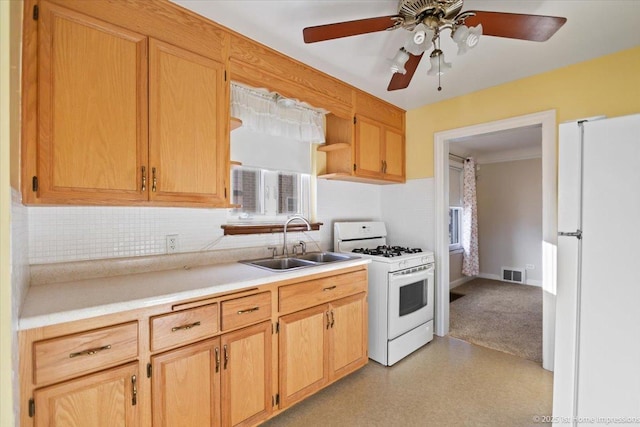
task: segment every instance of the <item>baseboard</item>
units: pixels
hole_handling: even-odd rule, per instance
[[[449,283],[450,290],[476,278],[478,276],[464,276],[460,278],[453,281]]]
[[[480,278],[490,279],[492,280],[503,281],[500,275],[485,273],[479,273],[477,277]],[[542,287],[542,281],[529,279],[526,279],[524,285],[540,287]],[[518,284],[518,283],[509,282],[505,281],[505,283],[509,283]]]

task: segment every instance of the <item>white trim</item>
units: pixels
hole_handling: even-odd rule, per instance
[[[519,283],[506,281],[501,279],[500,275],[493,274],[487,273],[479,273],[477,277],[480,278],[495,280],[513,284],[520,284],[528,286],[541,287],[542,287],[542,281],[536,280],[532,280],[526,279],[524,283]]]
[[[555,338],[555,305],[556,271],[555,249],[557,241],[557,178],[556,110],[548,110],[542,112],[455,129],[434,133],[434,156],[436,196],[436,270],[439,274],[436,281],[435,334],[443,336],[449,333],[449,262],[448,239],[448,194],[449,140],[481,134],[541,124],[542,132],[543,237],[543,367],[553,371],[554,342]]]
[[[464,276],[460,278],[453,281],[449,283],[450,289],[449,287],[450,290],[474,279],[480,276]]]

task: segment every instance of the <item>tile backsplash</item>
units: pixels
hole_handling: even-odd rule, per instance
[[[224,236],[220,226],[226,223],[227,209],[158,208],[154,207],[34,207],[29,209],[29,261],[34,264],[166,254],[166,235],[178,235],[178,252],[194,252],[217,249],[257,246],[282,243],[278,235]]]
[[[282,233],[271,234],[224,236],[220,226],[227,222],[227,209],[217,209],[139,207],[26,207],[24,232],[19,233],[24,239],[28,238],[29,264],[44,264],[64,262],[166,254],[166,235],[178,234],[178,253],[212,250],[275,246],[282,245]],[[333,246],[333,221],[379,220],[386,221],[390,242],[432,249],[434,242],[434,183],[432,178],[409,181],[405,184],[383,186],[346,182],[319,180],[317,184],[317,221],[324,223],[319,231],[291,234],[290,241],[306,240],[309,250],[331,250]]]
[[[43,264],[76,261],[166,254],[166,235],[178,234],[178,252],[194,252],[223,249],[282,245],[282,234],[272,234],[224,236],[220,226],[227,222],[227,209],[219,209],[137,207],[28,207],[29,264]],[[367,219],[380,220],[380,187],[373,185],[322,181],[318,181],[318,221],[325,223],[319,232],[292,233],[290,241],[303,240],[311,243],[309,250],[332,249],[332,224],[334,220]]]

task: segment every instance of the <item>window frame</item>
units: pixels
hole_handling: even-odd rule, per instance
[[[280,224],[293,215],[300,215],[310,219],[311,209],[311,175],[297,172],[282,171],[238,165],[234,165],[232,171],[239,169],[250,170],[258,172],[257,187],[257,202],[258,210],[254,212],[244,212],[241,207],[235,207],[228,210],[227,219],[227,224]],[[293,185],[298,207],[297,212],[278,213],[280,206],[280,196],[279,179],[281,175],[295,176],[296,183]],[[235,203],[234,195],[236,191],[234,173],[231,173],[231,204]],[[273,200],[267,200],[272,197],[274,190],[277,194],[277,198]],[[285,197],[291,197],[291,193],[287,193]]]

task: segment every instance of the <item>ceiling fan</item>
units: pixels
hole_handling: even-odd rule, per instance
[[[469,11],[461,12],[464,0],[399,0],[398,14],[323,25],[304,28],[303,35],[306,44],[386,30],[395,30],[401,28],[409,32],[405,43],[396,54],[391,67],[393,75],[387,89],[390,91],[407,88],[426,50],[434,47],[430,55],[431,68],[428,75],[441,75],[452,66],[444,60],[444,54],[440,49],[439,36],[443,30],[450,30],[452,39],[458,44],[458,55],[476,46],[482,34],[492,36],[542,42],[547,40],[567,21],[564,17],[481,11]]]

